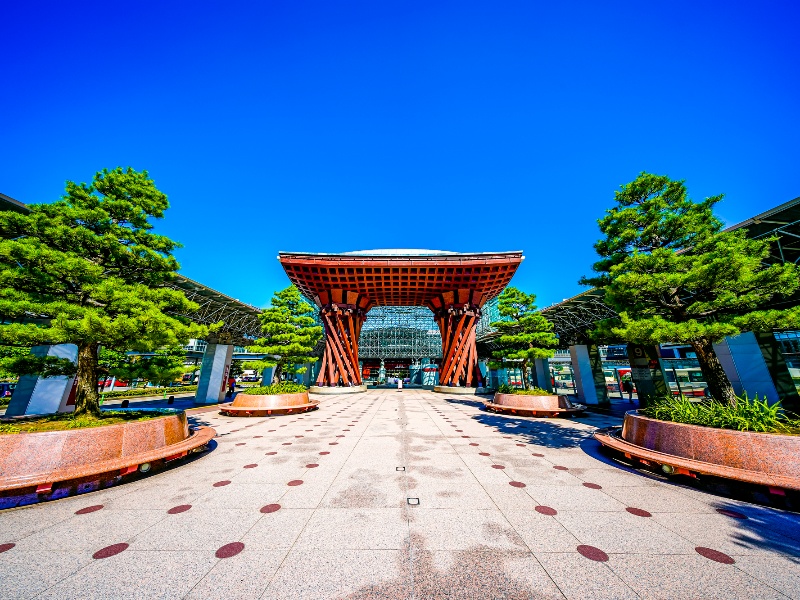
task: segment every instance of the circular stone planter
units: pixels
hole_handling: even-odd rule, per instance
[[[800,436],[750,432],[713,428],[658,420],[639,415],[637,411],[629,411],[625,416],[622,428],[614,428],[596,432],[593,436],[603,445],[638,460],[648,466],[661,467],[664,472],[695,476],[699,474],[712,475],[765,486],[778,490],[785,489],[800,490]]]
[[[201,450],[217,433],[210,427],[189,428],[186,413],[176,412],[160,418],[89,428],[0,435],[0,508],[52,499],[111,485],[124,476],[140,470],[145,473],[154,467]]]
[[[488,401],[484,403],[487,410],[520,416],[541,417],[549,417],[570,416],[582,413],[587,409],[585,405],[572,403],[565,395],[548,395],[542,396],[518,394],[508,394],[496,393],[492,401]]]
[[[221,405],[220,412],[225,415],[251,417],[291,414],[306,412],[318,408],[319,402],[314,400],[310,400],[307,392],[287,394],[263,395],[248,395],[240,392],[232,403]]]
[[[367,391],[367,384],[356,386],[311,386],[308,391],[313,394],[331,395],[359,393]]]
[[[444,386],[435,386],[433,391],[437,393],[441,393],[457,395],[475,395],[478,388],[472,387]]]

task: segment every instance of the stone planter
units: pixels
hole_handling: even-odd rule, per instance
[[[60,497],[114,483],[121,477],[139,471],[146,472],[158,464],[180,458],[205,446],[217,433],[211,428],[205,426],[191,431],[184,411],[160,418],[89,428],[0,435],[0,508]]]
[[[309,388],[309,392],[314,394],[329,395],[350,394],[366,392],[368,388],[366,384],[355,386],[312,386]]]
[[[695,476],[702,473],[767,486],[771,488],[800,490],[800,436],[737,431],[656,420],[638,414],[638,411],[629,411],[625,416],[622,428],[615,428],[595,433],[595,438],[602,444],[650,466],[659,467],[666,472]]]
[[[541,417],[550,417],[569,416],[585,412],[586,406],[581,404],[573,404],[566,396],[558,395],[537,396],[533,395],[496,393],[492,401],[488,401],[484,403],[487,410],[520,416]]]
[[[319,402],[315,400],[310,400],[307,392],[288,394],[264,395],[248,395],[240,392],[232,403],[220,405],[220,413],[231,416],[265,416],[291,414],[306,412],[318,408]]]

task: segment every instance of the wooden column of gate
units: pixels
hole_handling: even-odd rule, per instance
[[[443,293],[433,297],[427,306],[432,309],[442,337],[442,362],[439,372],[439,383],[443,386],[477,387],[482,385],[482,378],[478,363],[476,343],[476,328],[481,315],[480,308],[484,300],[481,293],[466,289]]]
[[[318,386],[356,386],[362,384],[361,373],[358,360],[358,341],[361,330],[371,303],[367,297],[363,295],[338,289],[334,289],[321,293],[314,299],[320,308],[320,316],[325,332],[325,348],[317,381]]]

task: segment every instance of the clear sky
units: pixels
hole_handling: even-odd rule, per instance
[[[524,250],[527,258],[512,284],[538,295],[541,307],[582,291],[577,282],[595,260],[596,221],[613,201],[613,191],[643,170],[685,179],[694,198],[726,193],[719,215],[732,224],[800,195],[800,4],[796,2],[454,2],[370,1],[282,2],[4,2],[0,16],[2,35],[0,113],[0,191],[26,203],[55,201],[68,180],[88,181],[96,170],[121,165],[148,170],[172,204],[157,230],[185,244],[178,254],[185,275],[259,307],[288,282],[276,259],[278,250],[325,252],[397,247],[471,251]]]

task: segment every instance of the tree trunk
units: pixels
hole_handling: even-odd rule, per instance
[[[526,360],[523,360],[520,366],[521,370],[524,391],[529,389],[528,379],[527,375],[528,371]]]
[[[100,417],[99,395],[97,385],[98,371],[98,354],[99,344],[95,343],[79,344],[78,351],[77,379],[74,416],[83,416]]]
[[[713,343],[707,338],[700,338],[691,344],[697,355],[700,367],[708,387],[710,395],[715,399],[723,403],[732,405],[736,403],[737,398],[730,382],[713,348]]]
[[[273,379],[272,383],[279,383],[280,381],[280,377],[282,373],[282,364],[278,363],[276,366],[273,376]]]

